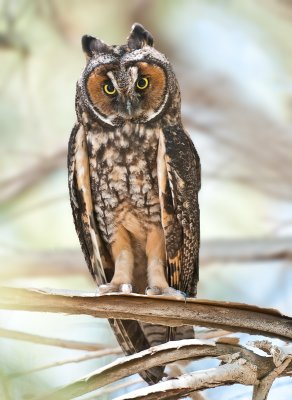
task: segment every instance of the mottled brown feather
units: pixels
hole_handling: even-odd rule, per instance
[[[110,272],[113,268],[113,262],[99,233],[98,227],[96,225],[94,216],[92,214],[93,206],[90,185],[90,179],[86,135],[82,125],[76,124],[73,129],[70,137],[68,151],[68,174],[69,190],[72,210],[75,226],[88,267],[93,277],[98,285],[109,282]],[[109,321],[124,352],[129,355],[143,350],[151,346],[144,334],[140,324],[136,321],[127,321],[110,319]],[[144,380],[153,384],[158,382],[163,376],[164,367],[156,367],[140,373]]]
[[[181,126],[166,127],[163,129],[159,139],[158,160],[158,173],[159,189],[162,219],[162,223],[165,234],[166,249],[168,262],[168,277],[170,285],[184,292],[189,296],[195,296],[198,279],[198,269],[199,265],[198,261],[200,240],[198,192],[200,188],[200,164],[198,155],[192,142]]]

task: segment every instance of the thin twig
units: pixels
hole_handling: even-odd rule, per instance
[[[55,362],[44,365],[33,369],[27,370],[23,372],[10,375],[11,380],[12,379],[16,378],[33,373],[39,372],[43,370],[68,364],[73,363],[77,363],[90,360],[99,358],[110,355],[115,355],[123,353],[120,347],[115,347],[117,348],[111,348],[97,351],[84,354],[84,355],[76,357],[73,357]]]
[[[26,169],[11,177],[0,180],[0,188],[1,192],[0,199],[0,203],[3,203],[14,198],[26,190],[30,188],[41,181],[45,177],[54,171],[61,167],[65,167],[65,162],[67,150],[62,147],[53,154],[49,156],[45,156],[38,162],[33,166]]]
[[[100,397],[106,394],[113,393],[121,389],[123,389],[130,386],[141,383],[145,383],[141,378],[137,378],[137,379],[128,380],[119,384],[114,385],[110,385],[99,390],[92,395],[88,397],[84,397],[84,400],[91,400],[96,399],[96,400],[100,399]]]
[[[6,215],[5,217],[1,218],[1,224],[9,224],[14,220],[18,219],[19,217],[26,216],[30,213],[33,213],[42,209],[45,208],[53,206],[57,203],[68,200],[68,194],[63,193],[59,195],[41,200],[31,204],[16,211],[11,212]]]
[[[41,336],[2,328],[0,328],[0,337],[11,339],[24,341],[31,342],[35,344],[47,345],[52,346],[60,347],[70,349],[86,351],[98,351],[108,349],[108,346],[100,344],[89,343],[55,338]]]

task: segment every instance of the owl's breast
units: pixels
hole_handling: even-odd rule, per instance
[[[157,167],[158,136],[160,131],[154,130],[139,130],[128,131],[117,130],[113,132],[90,134],[89,138],[90,142],[89,151],[92,196],[97,219],[100,227],[109,240],[115,226],[122,222],[134,219],[147,228],[147,224],[160,223],[160,207],[158,191]]]

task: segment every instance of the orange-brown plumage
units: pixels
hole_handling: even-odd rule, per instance
[[[150,103],[153,108],[156,109],[160,106],[163,98],[163,94],[165,90],[166,82],[166,78],[164,73],[162,69],[158,66],[143,62],[138,62],[137,65],[139,69],[141,75],[147,77],[149,80],[149,87],[146,89],[149,94],[147,98],[147,107],[151,108],[150,107]]]
[[[113,66],[110,65],[105,67],[104,66],[98,67],[92,71],[88,78],[87,83],[87,88],[88,94],[93,104],[97,105],[102,113],[106,115],[109,114],[112,108],[111,99],[104,91],[103,88],[108,80],[107,72],[111,70]]]

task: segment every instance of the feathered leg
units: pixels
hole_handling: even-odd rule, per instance
[[[115,265],[114,274],[112,279],[110,283],[101,285],[99,287],[99,293],[105,293],[118,292],[131,293],[132,291],[133,272],[134,264],[134,257],[129,234],[125,228],[121,224],[117,229],[115,234],[113,243],[111,247],[113,257]]]

